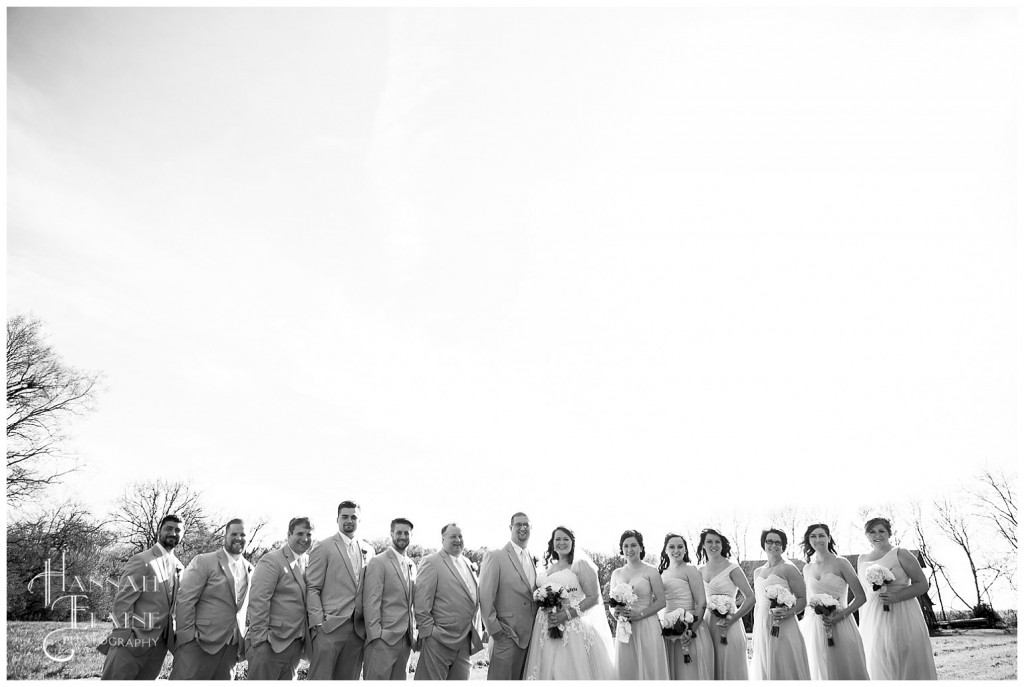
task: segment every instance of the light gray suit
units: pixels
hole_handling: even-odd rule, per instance
[[[460,556],[461,561],[467,566],[472,587],[468,585],[452,556],[442,550],[423,559],[419,567],[415,592],[415,613],[419,635],[422,645],[414,679],[447,680],[467,680],[470,672],[470,656],[483,648],[479,604],[480,594],[478,581],[467,558]]]
[[[172,613],[181,565],[175,558],[171,564],[161,547],[155,545],[150,549],[134,555],[128,560],[124,574],[120,578],[111,613],[115,628],[108,639],[97,648],[106,655],[101,680],[154,680],[159,675],[166,653],[175,650]]]
[[[367,645],[364,672],[364,680],[405,679],[408,660],[414,640],[415,622],[413,612],[413,599],[417,572],[411,562],[403,563],[393,548],[389,548],[384,553],[371,560],[367,565],[362,593]]]
[[[231,670],[240,659],[245,631],[244,623],[248,602],[248,589],[253,567],[241,557],[245,570],[245,591],[237,595],[228,553],[222,548],[217,551],[198,555],[192,560],[183,573],[174,611],[177,645],[170,679],[230,679]]]
[[[530,581],[511,542],[498,551],[490,551],[484,556],[480,580],[480,607],[484,626],[494,640],[494,647],[488,672],[488,679],[522,679],[527,650],[530,641],[537,608],[532,594],[536,588]]]
[[[354,571],[340,532],[330,538],[317,543],[310,552],[310,558],[306,573],[308,621],[311,629],[319,627],[312,636],[312,656],[307,679],[342,680],[358,680],[362,669],[365,631],[363,622],[362,589],[365,566],[374,556],[374,549],[364,540],[352,539],[358,549],[361,562],[359,570]]]
[[[265,554],[258,563],[252,577],[247,619],[248,629],[246,640],[248,665],[247,680],[296,680],[299,661],[309,643],[306,581],[296,555],[286,543],[280,548]]]

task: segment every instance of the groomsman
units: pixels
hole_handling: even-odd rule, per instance
[[[367,640],[364,671],[364,680],[405,680],[409,656],[414,642],[414,626],[413,603],[416,576],[414,566],[405,553],[410,543],[413,524],[405,518],[396,518],[391,523],[392,546],[381,555],[374,558],[367,564],[362,595]]]
[[[156,544],[151,548],[132,556],[127,562],[124,574],[120,578],[111,613],[115,627],[108,639],[97,648],[106,655],[101,680],[153,680],[157,678],[168,650],[174,651],[174,639],[172,611],[182,565],[172,552],[182,536],[182,522],[176,515],[168,514],[160,521]]]
[[[247,619],[248,629],[246,638],[248,666],[247,680],[296,680],[299,662],[309,643],[306,598],[307,594],[305,576],[313,528],[308,517],[297,517],[289,522],[287,544],[264,555],[257,564],[252,577]]]
[[[343,501],[338,507],[338,522],[339,532],[329,539],[321,541],[312,549],[306,575],[308,619],[312,641],[312,656],[307,679],[338,680],[358,680],[362,669],[365,632],[363,620],[362,593],[364,567],[375,556],[371,545],[354,537],[359,522],[360,506],[353,501]]]
[[[483,560],[480,582],[480,603],[484,626],[495,642],[488,671],[488,680],[518,680],[522,678],[537,607],[532,595],[536,587],[536,565],[527,547],[531,531],[529,517],[520,512],[513,515],[510,526],[511,541],[498,551],[488,551]]]
[[[415,680],[468,680],[470,672],[470,657],[483,648],[479,604],[480,593],[477,578],[468,559],[463,556],[463,538],[461,529],[457,523],[450,523],[441,528],[442,550],[423,559],[418,568],[414,598],[415,614],[421,646],[415,676]]]
[[[174,615],[177,631],[176,642],[177,646],[170,679],[231,680],[233,666],[243,658],[242,649],[252,567],[242,556],[246,541],[244,521],[232,518],[227,524],[223,548],[218,551],[196,555],[182,574]]]

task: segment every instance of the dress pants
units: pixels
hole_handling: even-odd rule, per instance
[[[159,675],[168,650],[166,636],[161,636],[153,645],[137,653],[126,646],[116,645],[110,646],[105,659],[101,676],[101,680],[155,680]],[[137,638],[133,638],[127,641],[136,642],[149,642]]]
[[[283,650],[279,653],[275,652],[269,641],[265,641],[247,652],[248,665],[247,680],[292,680],[297,679],[297,672],[302,650],[302,638],[296,638]]]
[[[393,645],[389,645],[381,638],[373,640],[367,645],[364,669],[364,680],[407,680],[407,672],[408,662],[411,651],[411,642],[407,633]]]
[[[468,680],[470,673],[471,636],[468,634],[459,647],[455,648],[443,644],[432,636],[424,637],[417,665],[415,676],[415,680]]]
[[[487,676],[487,680],[521,680],[524,672],[527,649],[520,648],[511,638],[505,636],[498,638],[494,638],[494,645]]]
[[[312,643],[312,655],[307,680],[358,680],[363,667],[364,640],[356,634],[354,621],[350,621],[328,633],[316,631]]]
[[[216,652],[211,654],[202,649],[195,639],[177,648],[175,652],[170,679],[175,680],[232,680],[232,671],[238,659],[239,648],[237,643],[229,643]]]

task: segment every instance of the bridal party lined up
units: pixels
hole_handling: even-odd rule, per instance
[[[854,564],[838,554],[827,524],[809,524],[801,542],[793,544],[779,528],[765,529],[759,539],[767,561],[753,572],[753,585],[732,556],[730,540],[714,529],[703,529],[693,549],[685,537],[669,532],[650,558],[643,533],[626,529],[618,539],[618,551],[625,561],[602,591],[597,566],[578,545],[570,527],[556,526],[536,558],[530,548],[532,529],[529,517],[520,511],[510,518],[508,543],[485,554],[479,568],[465,555],[462,527],[455,521],[439,527],[441,549],[415,563],[407,554],[415,525],[405,517],[392,520],[390,546],[380,552],[356,535],[362,508],[351,500],[339,503],[336,533],[313,544],[313,525],[306,516],[291,519],[285,544],[261,557],[254,568],[242,555],[246,541],[245,521],[233,519],[226,525],[223,549],[197,555],[184,568],[173,552],[186,533],[173,513],[163,517],[154,546],[130,558],[112,609],[116,628],[98,649],[106,655],[102,679],[156,679],[169,652],[173,658],[170,679],[229,679],[244,660],[247,679],[296,679],[301,658],[309,659],[307,679],[404,679],[413,671],[417,680],[469,679],[471,656],[488,648],[487,679],[756,680],[912,680],[937,678],[928,632],[918,598],[929,586],[914,555],[891,544],[892,526],[885,518],[870,519],[863,528],[871,549]],[[805,562],[801,571],[784,553],[794,544]],[[743,619],[752,612],[751,656]]]

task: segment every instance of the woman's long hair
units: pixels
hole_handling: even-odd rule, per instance
[[[713,528],[707,528],[701,531],[697,554],[697,560],[699,564],[710,559],[704,549],[706,539],[709,534],[717,536],[721,541],[721,555],[726,558],[731,557],[731,547],[729,539]]]
[[[672,538],[679,538],[683,541],[684,548],[683,563],[691,563],[688,548],[688,544],[683,536],[679,534],[670,532],[666,535],[660,557],[659,573],[667,569],[670,565],[670,558],[667,553],[667,545]]]
[[[566,527],[562,526],[557,526],[552,532],[544,557],[545,564],[545,568],[549,567],[552,560],[557,561],[561,558],[555,550],[554,545],[555,533],[560,530],[566,533],[569,537],[572,543],[572,548],[566,557],[567,563],[572,564],[574,560],[575,548],[576,540],[573,531]]]
[[[809,562],[814,553],[814,549],[809,540],[810,536],[815,529],[823,529],[829,539],[827,549],[837,556],[838,554],[834,545],[834,540],[827,525],[822,523],[810,525],[805,532],[802,543],[805,560]]]

